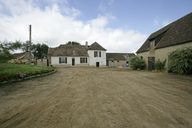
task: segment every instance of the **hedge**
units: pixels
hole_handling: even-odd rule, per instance
[[[192,47],[185,47],[187,48],[178,49],[170,53],[170,55],[168,57],[168,72],[183,74],[192,74]]]

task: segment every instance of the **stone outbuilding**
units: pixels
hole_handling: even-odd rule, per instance
[[[112,67],[128,67],[129,65],[129,61],[132,56],[136,56],[135,55],[134,53],[106,53],[107,63],[106,61],[107,66]]]

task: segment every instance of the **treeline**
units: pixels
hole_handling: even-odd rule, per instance
[[[47,58],[48,48],[49,48],[46,44],[42,43],[33,44],[32,43],[30,47],[28,42],[15,41],[13,42],[9,42],[3,41],[5,42],[0,42],[0,62],[3,63],[1,62],[6,62],[11,59],[14,52],[14,51],[19,50],[23,52],[28,52],[30,50],[32,54],[34,57],[34,58],[38,59]]]

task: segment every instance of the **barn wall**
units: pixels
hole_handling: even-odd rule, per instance
[[[151,51],[144,52],[136,54],[139,56],[142,56],[145,61],[147,66],[148,66],[148,57],[154,56],[155,57],[155,61],[157,61],[159,59],[160,61],[164,61],[166,58],[166,63],[165,68],[169,67],[168,66],[168,55],[175,50],[180,48],[191,47],[192,47],[192,42],[188,42],[190,43],[187,43],[179,45],[172,46],[159,49],[154,50],[153,52]]]

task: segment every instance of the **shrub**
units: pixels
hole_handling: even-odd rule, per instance
[[[168,64],[168,72],[170,72],[182,74],[192,74],[192,47],[188,47],[186,48],[178,49],[170,53],[169,57],[167,58],[169,59]]]
[[[145,61],[143,59],[136,56],[134,58],[133,56],[130,60],[130,67],[134,70],[141,69],[142,71],[145,67]]]
[[[164,69],[166,61],[165,59],[162,63],[159,59],[155,62],[155,68],[156,70],[160,70],[160,71]]]

